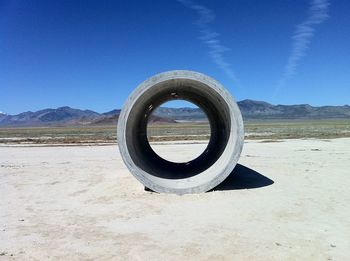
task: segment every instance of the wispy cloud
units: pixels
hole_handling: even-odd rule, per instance
[[[237,86],[240,86],[240,82],[238,78],[232,68],[230,63],[225,60],[224,53],[231,50],[222,44],[219,38],[219,34],[209,26],[215,18],[215,13],[210,9],[205,6],[197,4],[195,2],[188,0],[177,0],[186,7],[195,11],[198,15],[198,19],[195,23],[199,29],[200,35],[199,39],[209,48],[209,54],[212,60],[227,76],[229,78],[235,82]]]
[[[283,88],[286,84],[286,82],[294,76],[296,72],[296,69],[302,57],[306,55],[306,51],[308,48],[315,31],[315,26],[322,23],[329,17],[328,12],[329,0],[312,0],[310,4],[309,11],[309,15],[307,19],[300,24],[296,26],[295,32],[292,37],[292,48],[283,72],[282,76],[279,81],[275,90],[274,95],[277,95],[278,91]]]

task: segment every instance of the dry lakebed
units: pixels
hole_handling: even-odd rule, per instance
[[[161,194],[145,191],[143,187],[130,173],[122,162],[117,145],[70,146],[0,145],[0,259],[31,260],[97,260],[293,260],[348,260],[350,252],[350,138],[333,139],[295,139],[266,142],[259,140],[249,140],[245,142],[239,163],[232,174],[220,185],[211,192],[180,196],[169,194]],[[203,151],[205,144],[200,141],[154,145],[158,151],[170,152],[180,160],[192,151]]]

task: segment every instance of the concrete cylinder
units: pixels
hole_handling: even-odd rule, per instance
[[[219,82],[208,76],[197,72],[180,70],[176,70],[158,74],[141,83],[128,98],[120,114],[118,125],[118,144],[122,159],[132,174],[146,187],[156,192],[182,194],[205,192],[220,184],[232,171],[236,165],[240,155],[244,141],[244,131],[241,113],[234,99],[230,94]],[[211,134],[208,145],[204,152],[194,160],[184,163],[178,163],[167,161],[156,154],[152,149],[147,138],[147,128],[148,118],[154,109],[163,103],[175,99],[181,99],[194,103],[206,113],[210,124]]]

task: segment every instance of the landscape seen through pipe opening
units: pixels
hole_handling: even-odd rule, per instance
[[[210,127],[208,118],[202,109],[190,102],[182,100],[173,100],[164,103],[157,107],[148,118],[147,131],[147,137],[153,151],[162,158],[168,161],[181,163],[185,163],[193,160],[203,153],[209,143],[210,137]],[[185,147],[189,144],[197,144],[200,143],[200,147],[196,146],[190,146],[194,148],[179,155],[178,148]]]

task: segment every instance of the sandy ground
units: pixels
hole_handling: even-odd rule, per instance
[[[102,260],[313,260],[349,260],[350,250],[350,139],[330,140],[293,140],[269,143],[250,141],[245,143],[240,164],[226,181],[214,191],[202,194],[180,196],[145,192],[142,186],[128,171],[122,162],[117,146],[35,147],[0,147],[0,259],[29,260],[33,259]],[[204,149],[202,144],[170,145],[177,156],[185,156],[192,151]],[[169,146],[158,145],[160,150],[169,150]]]

